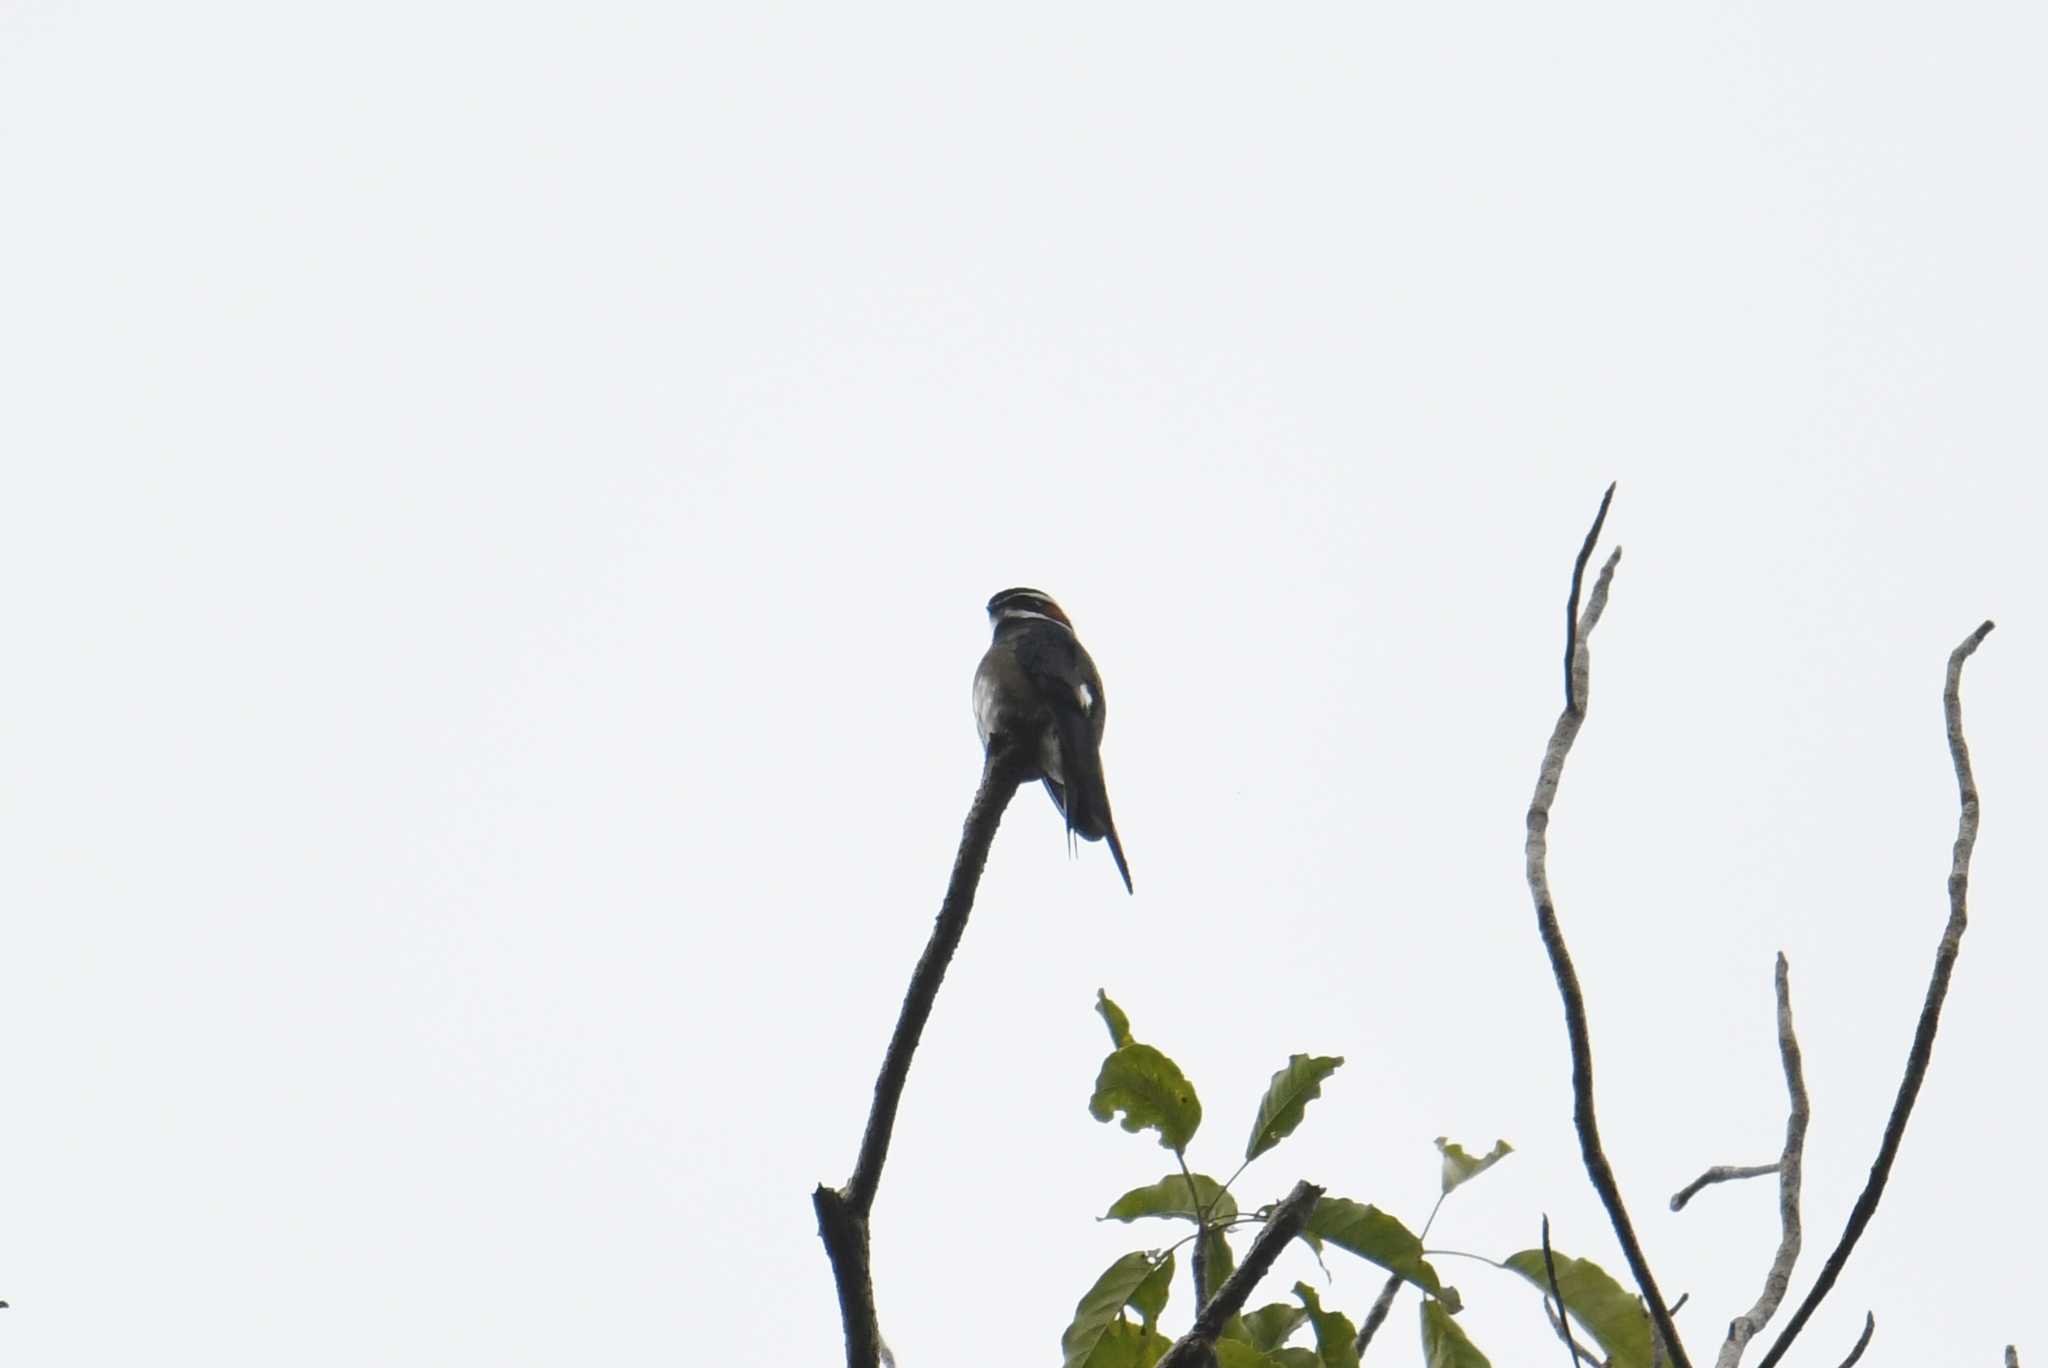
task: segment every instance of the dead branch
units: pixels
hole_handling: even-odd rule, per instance
[[[1600,1140],[1594,1105],[1590,1037],[1582,991],[1563,938],[1547,882],[1547,825],[1566,759],[1585,717],[1590,670],[1589,636],[1604,610],[1612,577],[1621,553],[1618,547],[1603,565],[1582,615],[1572,623],[1569,641],[1572,650],[1565,711],[1558,719],[1545,753],[1527,818],[1526,869],[1541,934],[1563,1002],[1573,1067],[1574,1118],[1587,1171],[1609,1217],[1634,1278],[1649,1305],[1652,1318],[1678,1368],[1691,1368],[1668,1310],[1651,1273]],[[1595,525],[1596,533],[1612,495],[1611,486]],[[1580,564],[1590,555],[1590,541],[1580,552]]]
[[[1002,815],[1018,787],[1031,773],[1030,759],[1014,747],[1000,746],[987,756],[980,783],[969,810],[947,890],[930,938],[915,968],[877,1080],[874,1098],[852,1178],[843,1189],[819,1185],[813,1195],[814,1207],[837,1287],[846,1341],[848,1368],[878,1368],[882,1349],[870,1267],[869,1219],[911,1062],[948,966],[963,935],[981,875]]]
[[[1859,1337],[1848,1356],[1842,1363],[1841,1368],[1852,1368],[1860,1359],[1869,1344],[1874,1333],[1874,1314],[1867,1311],[1865,1325]]]
[[[1795,1034],[1790,999],[1788,961],[1781,951],[1776,958],[1775,982],[1779,1044],[1789,1103],[1784,1146],[1779,1163],[1773,1166],[1780,1178],[1781,1242],[1767,1272],[1763,1290],[1751,1309],[1731,1322],[1715,1368],[1735,1368],[1744,1349],[1776,1312],[1789,1288],[1790,1273],[1803,1242],[1800,1211],[1804,1144],[1810,1117],[1810,1104],[1804,1080],[1800,1048]]]
[[[1581,1368],[1584,1358],[1579,1345],[1569,1332],[1565,1303],[1560,1288],[1551,1244],[1548,1218],[1545,1212],[1541,1222],[1541,1245],[1549,1290],[1549,1298],[1555,1302],[1556,1310],[1552,1319],[1560,1337],[1567,1346],[1573,1368]]]
[[[1813,1287],[1757,1367],[1774,1368],[1820,1303],[1828,1294],[1877,1208],[1900,1148],[1905,1129],[1928,1069],[1941,1011],[1967,923],[1967,896],[1969,868],[1978,830],[1980,804],[1962,726],[1960,688],[1962,667],[1995,625],[1987,620],[1958,645],[1949,657],[1943,695],[1947,737],[1958,785],[1960,810],[1948,886],[1950,908],[1902,1080],[1866,1185],[1855,1203],[1838,1244],[1827,1259]]]
[[[1731,1181],[1744,1180],[1778,1173],[1780,1166],[1776,1161],[1769,1164],[1750,1166],[1713,1166],[1670,1198],[1670,1209],[1674,1212],[1682,1211],[1694,1196],[1709,1186]]]
[[[1404,1280],[1397,1274],[1389,1276],[1361,1325],[1355,1344],[1356,1356],[1362,1358],[1377,1331],[1389,1315],[1393,1301]]]

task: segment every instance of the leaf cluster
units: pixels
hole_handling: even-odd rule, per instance
[[[1152,1368],[1173,1342],[1159,1327],[1186,1250],[1197,1310],[1236,1268],[1232,1232],[1264,1221],[1275,1204],[1244,1210],[1232,1189],[1252,1162],[1279,1146],[1304,1123],[1307,1107],[1344,1062],[1343,1057],[1294,1054],[1272,1077],[1253,1114],[1242,1162],[1226,1181],[1189,1167],[1188,1152],[1204,1116],[1196,1088],[1167,1053],[1134,1037],[1127,1013],[1101,992],[1095,1007],[1108,1027],[1112,1048],[1099,1070],[1088,1109],[1099,1122],[1117,1121],[1127,1133],[1151,1132],[1174,1157],[1177,1170],[1119,1195],[1102,1218],[1126,1223],[1155,1218],[1190,1225],[1191,1230],[1165,1249],[1132,1251],[1112,1262],[1082,1297],[1062,1338],[1063,1368]],[[1454,1320],[1464,1302],[1427,1259],[1422,1237],[1378,1206],[1328,1194],[1318,1203],[1301,1236],[1319,1259],[1329,1247],[1362,1260],[1421,1293],[1420,1328],[1426,1362],[1434,1368],[1485,1368],[1489,1361]],[[1290,1301],[1274,1301],[1229,1319],[1215,1348],[1220,1368],[1358,1368],[1364,1346],[1353,1318],[1325,1305],[1315,1288],[1297,1281]],[[1565,1313],[1598,1345],[1612,1368],[1650,1368],[1652,1332],[1643,1306],[1595,1264],[1552,1251]],[[1442,1199],[1512,1153],[1504,1140],[1480,1157],[1440,1136]],[[1521,1276],[1548,1296],[1549,1284],[1541,1248],[1483,1261]]]

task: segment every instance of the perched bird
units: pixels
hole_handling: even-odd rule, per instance
[[[1106,719],[1106,702],[1098,671],[1061,608],[1043,592],[1022,587],[1003,590],[987,606],[994,638],[975,672],[973,698],[977,725],[985,751],[1000,737],[1017,741],[1034,757],[1038,774],[1072,835],[1091,841],[1106,840],[1128,892],[1132,882],[1111,813],[1099,752]]]

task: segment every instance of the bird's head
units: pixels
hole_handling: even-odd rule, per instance
[[[999,592],[988,601],[987,610],[992,624],[998,626],[1007,621],[1020,620],[1048,620],[1072,630],[1072,624],[1064,612],[1050,596],[1036,589],[1017,587]]]

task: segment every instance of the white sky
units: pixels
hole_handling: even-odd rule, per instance
[[[1571,1138],[1564,1033],[1521,879],[1521,816],[1560,696],[1561,607],[1571,555],[1609,478],[1625,560],[1595,651],[1594,701],[1553,826],[1553,882],[1589,993],[1611,1152],[1697,1360],[1755,1295],[1777,1228],[1768,1184],[1719,1189],[1676,1217],[1663,1200],[1705,1165],[1773,1158],[1784,1122],[1770,1011],[1771,954],[1788,951],[1813,1100],[1802,1295],[1874,1154],[1939,933],[1955,802],[1938,707],[1945,654],[1984,616],[1999,619],[1964,688],[1985,806],[1970,929],[1932,1073],[1885,1206],[1795,1362],[1836,1363],[1874,1308],[1873,1364],[1993,1364],[2004,1342],[2048,1353],[2039,1295],[2043,890],[2044,352],[2043,18],[2021,5],[1038,7],[1005,19],[964,8],[87,3],[0,4],[0,562],[9,648],[0,686],[1,1355],[24,1364],[831,1363],[841,1332],[807,1194],[847,1175],[888,1024],[935,907],[979,761],[967,696],[989,592],[1021,581],[1057,594],[1101,665],[1113,705],[1105,758],[1138,896],[1032,792],[1013,810],[912,1079],[875,1220],[883,1324],[904,1365],[1053,1362],[1073,1302],[1112,1257],[1166,1236],[1091,1219],[1169,1158],[1084,1112],[1106,1038],[1088,1006],[1104,986],[1195,1079],[1209,1115],[1193,1159],[1227,1173],[1268,1074],[1296,1050],[1348,1057],[1300,1134],[1246,1175],[1247,1203],[1309,1177],[1419,1223],[1435,1191],[1434,1135],[1520,1152],[1451,1202],[1430,1243],[1503,1257],[1549,1212],[1558,1246],[1623,1271]],[[1443,1258],[1496,1364],[1551,1360],[1535,1299],[1505,1274]],[[1358,1316],[1379,1280],[1341,1260],[1326,1298]],[[1408,1298],[1370,1362],[1419,1362]]]

